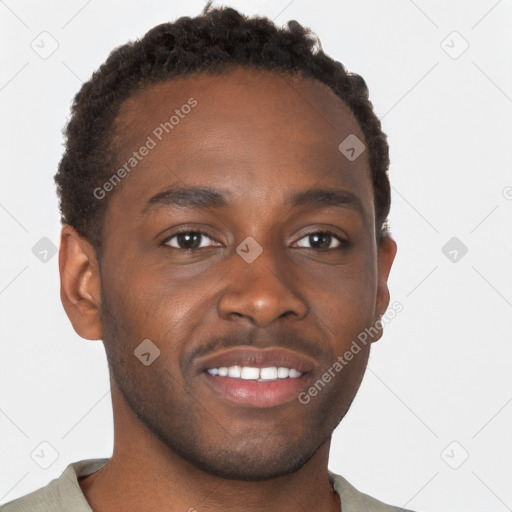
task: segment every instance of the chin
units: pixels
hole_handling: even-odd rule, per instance
[[[290,454],[287,458],[283,458],[281,454],[277,454],[264,460],[260,457],[258,461],[254,461],[252,457],[230,457],[225,451],[223,455],[223,460],[213,460],[202,458],[199,460],[188,460],[188,462],[193,464],[196,468],[214,477],[230,480],[247,481],[263,481],[287,475],[297,471],[306,464],[313,454],[306,455],[302,453]]]

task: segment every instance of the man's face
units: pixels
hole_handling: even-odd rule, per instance
[[[111,196],[103,231],[104,249],[101,265],[104,342],[113,378],[129,406],[142,423],[175,453],[206,472],[226,478],[257,480],[296,471],[325,443],[351,404],[364,374],[370,346],[366,345],[306,405],[297,399],[299,393],[307,391],[367,327],[374,323],[387,306],[387,291],[380,286],[374,219],[373,193],[366,150],[352,162],[337,147],[350,134],[365,139],[349,108],[322,84],[313,80],[239,69],[228,74],[174,80],[142,90],[125,102],[118,117],[119,165],[125,163],[142,146],[154,146],[138,162]],[[159,349],[160,355],[147,366],[133,352],[147,338]],[[249,367],[243,374],[250,380],[222,375],[229,366]],[[208,188],[208,194],[164,194],[171,189],[189,189],[193,187]],[[167,132],[160,127],[174,114],[180,118]],[[321,194],[318,189],[341,194]]]

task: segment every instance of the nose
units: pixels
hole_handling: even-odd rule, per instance
[[[277,320],[282,318],[289,317],[298,320],[302,319],[307,315],[308,307],[305,301],[298,293],[298,288],[300,284],[300,274],[292,269],[288,261],[277,262],[275,257],[269,250],[265,250],[255,261],[248,263],[237,254],[233,254],[234,264],[226,277],[228,283],[224,290],[218,305],[220,315],[223,319],[232,321],[236,320],[249,321],[257,327],[267,327]]]

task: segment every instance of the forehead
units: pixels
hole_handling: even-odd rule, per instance
[[[126,163],[135,151],[151,142],[152,149],[138,161],[111,199],[114,204],[120,201],[135,204],[171,185],[210,185],[224,188],[228,185],[251,194],[252,198],[278,196],[290,191],[308,188],[316,184],[324,186],[342,186],[362,195],[362,201],[372,201],[373,197],[366,150],[354,161],[349,161],[337,147],[350,135],[364,142],[364,136],[349,107],[324,84],[311,78],[237,67],[228,73],[217,74],[205,73],[190,75],[143,87],[122,103],[114,128],[119,166]]]
[[[364,139],[360,128],[349,108],[329,87],[317,80],[298,74],[293,76],[282,73],[246,68],[235,68],[230,71],[218,74],[206,73],[195,73],[142,87],[121,104],[114,127],[115,135],[124,143],[136,140],[141,131],[149,134],[159,124],[168,120],[191,98],[197,99],[200,108],[195,110],[195,115],[190,117],[186,124],[193,125],[200,111],[201,121],[205,128],[224,122],[245,120],[248,125],[265,125],[270,129],[278,129],[285,125],[295,136],[314,143],[324,138],[330,132],[338,137],[348,131]],[[173,137],[182,132],[189,132],[183,122],[179,131],[173,129]],[[309,129],[305,129],[305,124],[309,124]]]

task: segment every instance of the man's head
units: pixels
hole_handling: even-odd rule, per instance
[[[87,339],[104,339],[115,399],[124,404],[123,427],[137,423],[157,438],[166,450],[207,473],[230,479],[262,480],[296,471],[327,445],[333,430],[347,411],[364,375],[371,341],[353,347],[360,333],[377,322],[389,304],[387,278],[397,248],[384,227],[389,208],[388,156],[386,141],[371,107],[363,80],[313,48],[313,41],[295,21],[286,32],[261,19],[246,20],[230,8],[156,27],[139,42],[118,49],[77,96],[68,128],[68,146],[57,175],[64,223],[60,259],[63,303],[76,331]],[[325,384],[306,405],[297,395],[313,387],[320,378]],[[121,432],[125,442],[140,434],[141,429]],[[237,367],[249,368],[236,379]],[[339,357],[349,351],[353,354],[341,363]],[[338,148],[347,139],[350,147]]]
[[[60,198],[62,221],[73,226],[84,237],[92,243],[99,257],[101,253],[104,216],[112,193],[93,193],[97,188],[101,188],[126,160],[126,152],[130,149],[112,128],[123,102],[143,86],[199,73],[225,73],[235,67],[276,71],[291,76],[298,74],[324,83],[349,107],[363,133],[374,194],[376,235],[380,237],[387,235],[386,220],[390,206],[390,187],[386,172],[389,164],[388,147],[380,122],[373,111],[365,82],[361,76],[347,72],[343,65],[327,56],[319,47],[319,42],[305,29],[295,21],[290,21],[286,29],[279,28],[264,18],[246,18],[231,8],[211,10],[195,18],[186,17],[154,27],[141,39],[114,49],[106,61],[76,95],[72,108],[72,115],[66,129],[66,149],[55,178]]]

